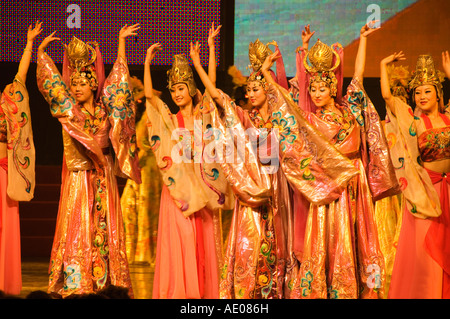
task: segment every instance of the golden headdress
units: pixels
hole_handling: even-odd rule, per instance
[[[443,90],[442,83],[444,80],[443,74],[435,68],[434,62],[432,56],[428,55],[419,55],[416,65],[416,68],[412,75],[412,79],[409,83],[409,88],[412,93],[417,87],[424,85],[435,85],[438,97],[442,100],[443,96]]]
[[[69,44],[64,46],[66,51],[70,69],[73,71],[70,78],[71,80],[77,77],[86,78],[89,82],[92,90],[96,90],[98,87],[97,75],[95,71],[94,65],[93,65],[97,57],[95,49],[97,42],[84,42],[76,37],[73,37]]]
[[[411,78],[410,73],[407,66],[396,66],[392,64],[387,67],[387,71],[389,76],[389,83],[392,95],[400,98],[406,102],[408,99],[408,84]]]
[[[182,55],[174,55],[173,58],[172,68],[167,72],[168,76],[168,86],[170,90],[174,84],[183,83],[187,85],[190,96],[193,97],[197,94],[197,88],[194,79],[192,70],[185,56],[181,54]]]
[[[331,92],[331,96],[335,97],[337,94],[337,79],[334,72],[340,65],[340,57],[338,53],[331,47],[325,44],[318,39],[315,45],[305,54],[303,62],[305,67],[306,71],[312,75],[310,81],[310,85],[316,81],[325,81],[330,88]],[[335,63],[333,66],[333,58],[336,57]],[[311,65],[311,67],[308,62],[308,58]]]
[[[264,87],[267,83],[263,76],[261,70],[262,65],[267,57],[273,53],[268,46],[275,43],[273,42],[267,44],[263,44],[258,38],[254,43],[252,41],[249,45],[249,59],[250,63],[249,68],[253,69],[250,75],[247,79],[247,82],[251,82],[256,81],[260,82]]]

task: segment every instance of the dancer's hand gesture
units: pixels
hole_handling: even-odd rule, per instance
[[[160,43],[154,43],[154,44],[150,46],[147,50],[146,58],[145,63],[146,63],[150,64],[155,56],[159,51],[162,51],[162,47]]]
[[[190,46],[190,56],[194,66],[198,66],[201,64],[200,59],[200,50],[201,44],[197,41],[194,45],[191,41]]]
[[[367,37],[374,32],[380,29],[379,27],[375,27],[375,26],[378,21],[379,20],[374,20],[376,21],[371,21],[363,26],[360,31],[360,36],[363,37]]]
[[[119,38],[125,39],[126,38],[130,36],[134,36],[137,35],[137,30],[141,29],[140,28],[140,24],[138,23],[130,26],[129,26],[126,24],[122,27],[119,33]]]
[[[406,60],[405,56],[403,52],[404,51],[399,51],[401,52],[396,52],[389,56],[383,59],[381,62],[382,65],[388,65],[389,63]]]
[[[56,31],[55,31],[50,34],[50,35],[45,38],[44,39],[38,48],[38,51],[45,51],[49,44],[55,41],[60,41],[60,38],[58,37],[54,37]]]
[[[218,35],[221,28],[221,25],[219,25],[216,29],[214,23],[215,22],[212,22],[212,26],[209,30],[208,39],[208,43],[209,47],[211,47],[215,45],[215,37]]]
[[[29,42],[33,42],[38,35],[42,32],[42,27],[41,29],[42,23],[43,22],[37,21],[36,22],[34,29],[31,24],[29,27],[27,33],[27,41]]]
[[[446,52],[442,52],[442,63],[444,71],[448,79],[449,78],[450,80],[450,56],[448,51],[444,51]]]

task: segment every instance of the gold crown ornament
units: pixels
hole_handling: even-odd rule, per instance
[[[395,96],[401,98],[404,102],[408,101],[408,84],[410,81],[411,76],[407,66],[395,66],[394,64],[390,64],[387,68],[389,79],[389,84],[391,89],[391,93]]]
[[[180,83],[184,83],[187,85],[190,96],[193,97],[197,94],[197,88],[194,79],[192,70],[185,56],[186,55],[179,54],[173,56],[173,60],[172,67],[167,73],[168,77],[168,88],[170,89],[176,84]]]
[[[250,63],[249,67],[252,71],[247,79],[247,83],[256,81],[261,83],[265,87],[267,83],[261,71],[261,68],[266,58],[273,53],[271,49],[270,51],[269,45],[273,45],[277,46],[277,42],[273,41],[267,44],[263,44],[258,38],[256,41],[249,44],[249,59]]]
[[[340,57],[338,53],[331,47],[325,44],[318,39],[314,46],[309,50],[306,53],[303,60],[303,63],[307,72],[311,75],[309,86],[310,87],[313,82],[317,82],[324,81],[330,89],[331,96],[336,97],[337,93],[337,79],[334,72],[340,65]],[[333,58],[336,57],[335,62],[333,66]],[[311,64],[308,63],[308,59]]]
[[[412,72],[412,80],[410,81],[408,87],[412,93],[417,87],[424,85],[432,85],[436,87],[437,95],[441,101],[443,97],[443,90],[442,83],[444,80],[443,74],[435,68],[434,62],[432,56],[428,55],[420,55],[417,60],[416,67],[415,71]]]
[[[73,37],[68,45],[64,45],[69,63],[69,66],[72,71],[71,78],[70,76],[71,81],[75,78],[81,77],[87,79],[89,83],[92,90],[96,90],[98,87],[97,75],[95,71],[94,65],[93,65],[97,57],[95,47],[98,46],[96,42],[84,42],[76,37]]]

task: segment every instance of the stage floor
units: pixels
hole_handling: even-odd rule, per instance
[[[48,282],[48,272],[49,260],[41,258],[34,258],[32,259],[28,258],[22,260],[22,291],[19,297],[24,298],[30,293],[34,291],[43,291],[47,292]],[[151,299],[152,294],[152,290],[154,270],[153,266],[147,265],[130,265],[130,273],[132,281],[132,286],[135,298],[136,299]]]

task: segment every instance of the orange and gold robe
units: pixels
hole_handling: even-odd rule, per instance
[[[385,268],[384,259],[379,245],[373,201],[398,193],[398,187],[390,159],[386,140],[382,131],[381,123],[374,107],[358,80],[353,79],[347,90],[347,94],[343,99],[343,105],[336,105],[343,115],[322,109],[307,114],[308,119],[318,130],[324,133],[329,141],[343,154],[350,159],[359,173],[349,183],[338,199],[327,205],[310,205],[306,225],[304,247],[300,269],[294,287],[293,298],[333,298],[337,299],[352,298],[383,298],[384,294]]]
[[[239,107],[227,96],[223,94],[225,102],[223,112],[215,114],[213,126],[220,134],[226,151],[220,156],[235,155],[221,164],[236,196],[236,202],[228,238],[221,277],[220,297],[230,299],[234,298],[249,299],[289,298],[299,266],[299,262],[294,253],[295,230],[294,225],[295,204],[293,200],[296,192],[302,194],[309,202],[324,206],[338,198],[348,183],[358,172],[349,160],[343,156],[316,131],[296,109],[296,106],[285,89],[277,85],[270,87],[268,95],[270,116],[269,120],[264,120],[258,110],[245,111]],[[215,151],[220,153],[220,147]]]
[[[61,193],[56,227],[49,270],[49,292],[58,294],[64,297],[74,294],[82,294],[95,292],[109,285],[113,285],[128,288],[130,296],[133,296],[126,252],[125,239],[119,194],[115,174],[141,182],[136,149],[135,120],[135,107],[128,81],[129,75],[126,61],[119,57],[105,82],[100,98],[96,102],[94,114],[90,113],[76,102],[53,62],[47,54],[38,55],[37,68],[37,80],[39,89],[50,106],[51,115],[61,121],[64,150]]]

